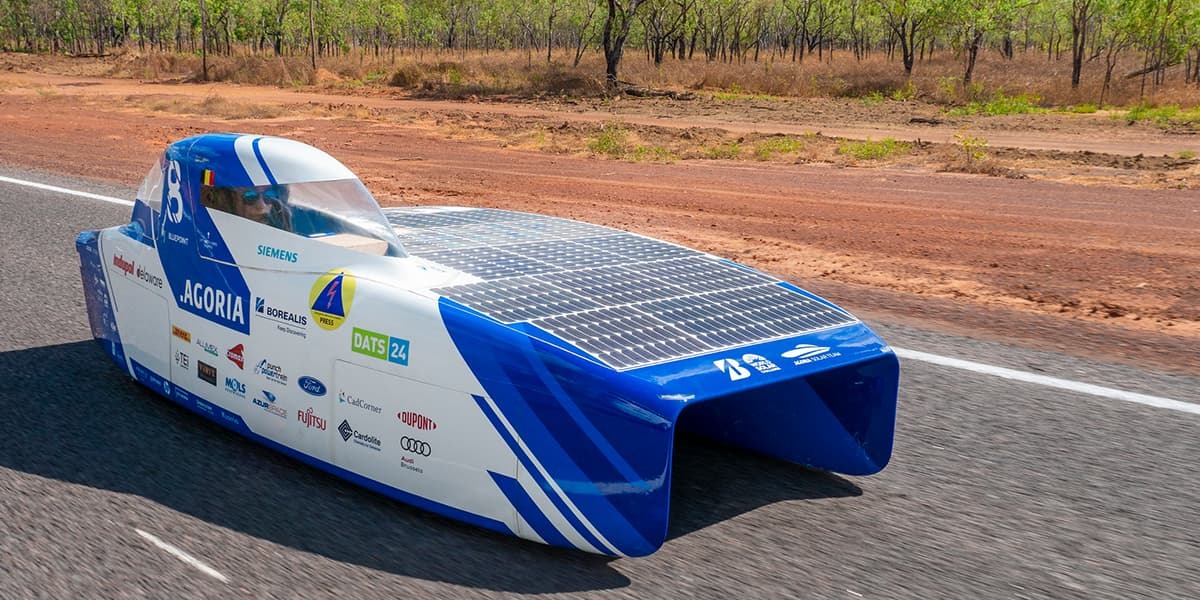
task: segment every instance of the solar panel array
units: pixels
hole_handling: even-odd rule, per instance
[[[410,254],[476,276],[483,281],[432,290],[505,324],[527,322],[572,344],[614,369],[624,370],[780,338],[789,337],[857,322],[853,316],[780,286],[778,279],[698,251],[610,228],[541,215],[500,210],[441,207],[386,208],[383,212]]]

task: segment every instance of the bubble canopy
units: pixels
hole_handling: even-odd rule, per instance
[[[347,233],[378,239],[387,243],[389,256],[406,256],[403,247],[369,191],[351,171],[325,152],[303,143],[280,138],[223,133],[194,136],[172,143],[144,179],[137,197],[157,210],[177,199],[195,210],[201,207],[242,216],[305,237],[317,237]]]

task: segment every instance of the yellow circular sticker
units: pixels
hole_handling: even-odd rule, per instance
[[[352,274],[345,270],[333,270],[325,273],[316,280],[310,291],[310,312],[320,328],[331,331],[335,330],[341,326],[348,316],[354,297],[356,282]]]

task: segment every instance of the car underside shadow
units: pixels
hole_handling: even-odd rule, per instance
[[[719,443],[691,434],[679,433],[674,451],[668,539],[674,539],[767,505],[779,502],[860,496],[862,492],[858,486],[835,474],[811,469],[740,448]]]
[[[269,542],[386,573],[499,591],[541,593],[610,589],[630,585],[630,580],[611,566],[611,558],[537,544],[440,517],[361,488],[268,449],[212,423],[137,384],[115,367],[99,345],[90,340],[0,353],[5,402],[0,402],[0,421],[11,425],[0,440],[0,467],[104,490],[139,496],[203,521]],[[702,518],[684,516],[684,523],[703,522]]]

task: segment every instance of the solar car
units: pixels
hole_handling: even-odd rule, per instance
[[[675,436],[681,430],[813,468],[854,475],[876,473],[888,463],[893,444],[899,365],[889,346],[852,314],[792,284],[718,256],[616,229],[538,214],[472,207],[411,206],[382,209],[352,172],[326,153],[297,141],[256,135],[205,134],[173,142],[153,165],[138,192],[129,224],[79,234],[77,242],[91,331],[120,369],[164,398],[279,452],[401,501],[475,525],[553,545],[619,557],[654,553],[666,540]]]

